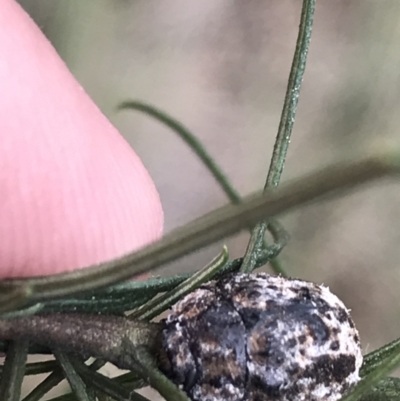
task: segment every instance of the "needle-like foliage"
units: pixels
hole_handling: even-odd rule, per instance
[[[158,325],[144,326],[169,308],[173,303],[205,282],[238,271],[249,272],[269,262],[276,273],[285,274],[282,265],[277,257],[288,241],[288,234],[274,217],[307,203],[348,191],[373,180],[400,174],[400,150],[388,150],[356,160],[346,161],[288,183],[279,185],[293,128],[310,42],[316,0],[303,0],[298,37],[276,141],[263,194],[242,198],[198,139],[180,122],[153,106],[137,101],[124,101],[118,109],[140,111],[166,125],[187,143],[208,169],[232,203],[165,236],[162,240],[140,251],[101,265],[70,273],[42,278],[7,280],[0,283],[0,339],[0,350],[8,355],[0,371],[0,392],[2,401],[18,401],[24,376],[50,373],[23,401],[39,401],[54,387],[66,378],[73,392],[56,398],[51,401],[135,400],[146,401],[136,390],[149,384],[159,391],[167,400],[188,401],[188,397],[159,371],[156,361],[159,356],[157,346]],[[400,338],[365,356],[361,374],[362,380],[342,401],[392,401],[400,399],[400,380],[386,376],[400,364]],[[158,268],[164,264],[240,230],[254,227],[245,257],[229,261],[226,248],[202,269],[193,274],[181,274],[138,282],[124,281],[132,276]],[[55,321],[59,327],[80,317],[87,327],[86,344],[73,338],[81,332],[61,329],[58,333],[53,332]],[[132,371],[109,379],[98,372],[107,360]],[[26,363],[27,354],[54,354],[55,360],[35,363]],[[264,237],[267,229],[275,241],[268,245]],[[89,365],[84,361],[93,356],[98,358]],[[106,342],[113,338],[114,349]],[[101,323],[102,331],[93,325]],[[12,339],[8,338],[6,333],[13,333]],[[40,340],[45,332],[46,340]],[[90,344],[95,338],[98,344]],[[21,322],[19,327],[12,322]]]

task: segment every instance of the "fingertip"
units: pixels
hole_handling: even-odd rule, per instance
[[[0,80],[3,90],[0,100],[0,131],[2,139],[0,149],[0,189],[3,199],[0,209],[0,278],[42,275],[64,272],[110,260],[146,245],[162,236],[163,214],[159,196],[152,180],[139,158],[113,126],[108,121],[83,90],[39,29],[14,0],[2,0],[0,4],[0,51],[2,59],[0,66]]]

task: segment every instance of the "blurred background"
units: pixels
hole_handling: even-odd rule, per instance
[[[219,0],[163,0],[20,0],[21,4],[40,26],[86,91],[136,150],[156,183],[164,207],[166,232],[227,203],[227,199],[203,166],[181,140],[166,128],[148,117],[133,111],[116,112],[116,107],[122,100],[133,99],[148,102],[171,114],[192,130],[205,145],[243,196],[263,187],[278,125],[296,39],[301,7],[301,0]],[[359,153],[390,138],[399,141],[400,65],[400,9],[398,1],[337,0],[317,3],[314,27],[307,67],[291,144],[282,181],[288,180]],[[307,207],[283,216],[281,220],[291,235],[291,242],[280,256],[291,275],[328,285],[349,307],[360,332],[364,351],[368,352],[400,336],[400,183],[386,181],[360,190],[344,198]],[[205,265],[227,242],[232,257],[242,256],[249,235],[243,233],[185,258],[165,268],[161,274],[196,270]]]

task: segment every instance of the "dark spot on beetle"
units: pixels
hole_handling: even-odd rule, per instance
[[[272,300],[267,300],[265,303],[265,310],[276,310],[277,306],[277,305],[276,301]]]
[[[259,323],[260,319],[260,310],[251,308],[244,308],[239,310],[239,313],[244,325],[246,329],[246,330],[250,331]]]
[[[252,400],[255,401],[265,401],[264,396],[262,393],[257,392],[253,397]]]
[[[340,347],[339,341],[333,341],[330,346],[330,349],[334,351],[338,350]]]
[[[294,363],[292,367],[289,369],[288,373],[292,376],[293,376],[297,375],[300,371],[300,366],[296,363]]]
[[[194,307],[192,306],[194,305],[188,304],[182,309],[181,313],[184,315],[186,315],[190,313]]]
[[[304,344],[305,343],[307,338],[306,335],[300,335],[298,338],[298,340],[300,344]]]
[[[279,355],[280,356],[276,356],[274,359],[273,357],[275,364],[279,366],[280,365],[284,362],[285,358],[284,357]]]
[[[273,386],[269,385],[263,381],[260,377],[256,376],[251,379],[251,384],[249,385],[255,389],[255,390],[259,390],[267,396],[264,400],[277,400],[281,398],[282,394],[280,390],[280,386],[279,385]]]
[[[307,324],[310,331],[310,333],[314,341],[318,343],[322,343],[326,342],[329,338],[330,333],[328,328],[323,321],[318,315],[314,314],[312,314],[308,319]]]
[[[297,340],[294,338],[289,339],[286,343],[286,345],[288,348],[292,348],[296,346],[297,344]]]
[[[300,349],[300,354],[303,356],[305,356],[305,349]]]
[[[275,285],[269,284],[271,285],[267,285],[267,288],[272,290],[276,290],[274,291],[278,290],[278,287]]]
[[[251,300],[255,300],[261,296],[260,292],[258,291],[252,291],[246,296]]]
[[[288,400],[297,399],[299,395],[300,394],[304,393],[304,389],[305,391],[304,385],[300,385],[296,382],[285,391],[286,399]],[[308,389],[307,387],[307,391],[308,393]]]
[[[266,360],[270,357],[271,353],[270,349],[268,348],[259,351],[255,354],[259,357]]]
[[[315,303],[316,307],[320,313],[325,315],[328,311],[332,310],[331,306],[323,299],[322,298],[314,297],[313,302]]]
[[[337,336],[341,331],[342,330],[338,327],[335,327],[331,328],[331,333],[335,336]]]
[[[352,355],[348,355],[342,354],[337,358],[335,358],[334,366],[333,375],[337,382],[341,382],[355,370],[355,357]]]
[[[353,338],[356,343],[358,344],[360,341],[360,339],[358,335],[356,334],[354,334]]]
[[[347,313],[343,308],[339,308],[337,311],[337,318],[340,323],[342,323],[349,322],[350,320]]]
[[[325,355],[315,358],[314,363],[304,372],[304,377],[312,378],[318,384],[323,384],[328,387],[334,382],[341,383],[355,370],[355,357],[352,355],[341,354],[336,357]]]
[[[206,380],[203,380],[209,385],[215,388],[221,388],[222,382],[222,377],[217,377],[213,376],[215,377],[206,377]]]
[[[246,294],[246,293],[248,290],[247,285],[246,287],[244,286],[239,286],[235,288],[235,293],[238,294]]]
[[[299,292],[299,296],[303,298],[305,300],[311,300],[312,296],[311,297],[310,289],[307,287],[301,287]]]

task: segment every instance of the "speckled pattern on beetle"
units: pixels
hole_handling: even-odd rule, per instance
[[[167,375],[195,401],[336,401],[359,380],[359,370],[362,363],[362,357],[358,333],[346,307],[327,287],[304,281],[260,274],[233,274],[221,280],[208,283],[185,297],[172,307],[172,311],[165,323],[163,342],[170,364]]]

